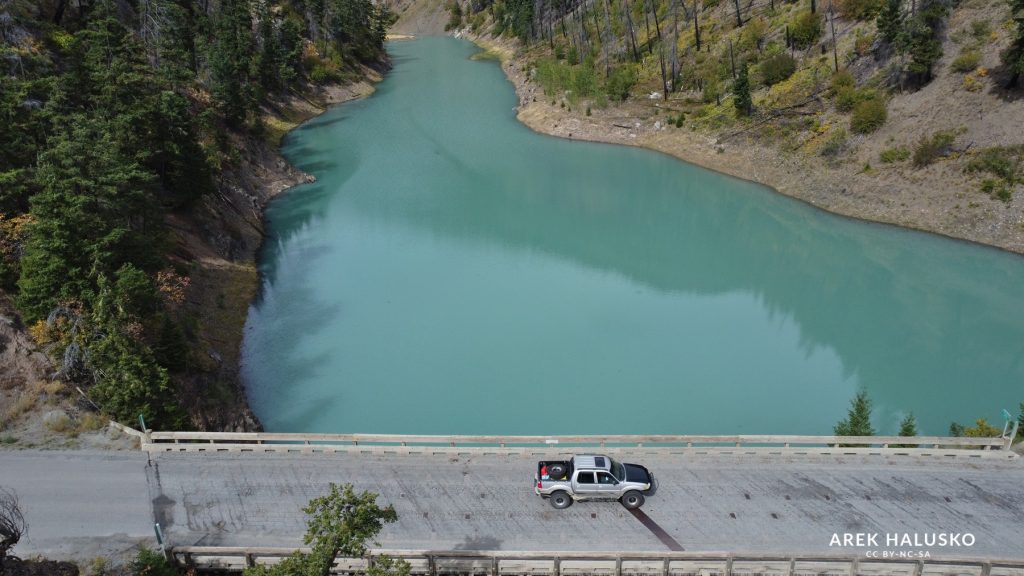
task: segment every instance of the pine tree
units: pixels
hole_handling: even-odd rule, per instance
[[[126,265],[111,276],[100,276],[91,327],[92,338],[84,343],[87,350],[88,367],[92,373],[94,382],[90,389],[90,397],[99,403],[105,412],[123,421],[132,420],[141,414],[157,428],[175,429],[185,425],[184,416],[174,395],[165,369],[158,364],[139,331],[141,318],[156,302],[155,290],[150,279],[131,265]]]
[[[223,0],[215,20],[215,40],[210,46],[208,54],[210,70],[210,87],[213,103],[229,126],[238,127],[244,122],[251,107],[251,88],[248,83],[252,51],[251,20],[249,0]]]
[[[906,50],[912,59],[908,65],[908,71],[915,75],[921,84],[931,81],[933,65],[941,58],[943,52],[941,42],[937,36],[935,28],[931,24],[928,17],[920,15],[910,21],[906,27]]]
[[[851,401],[851,405],[846,418],[835,425],[834,430],[835,435],[840,436],[873,436],[875,433],[870,421],[871,413],[871,402],[866,391],[860,390]]]
[[[118,144],[107,121],[76,114],[68,117],[68,125],[51,138],[50,147],[39,159],[38,178],[43,189],[32,198],[32,222],[29,226],[19,283],[18,303],[30,321],[44,318],[59,302],[67,300],[86,301],[95,293],[95,277],[105,272],[112,272],[128,261],[151,263],[158,245],[160,226],[152,201],[153,177],[137,164],[120,154]]]
[[[1003,54],[1003,62],[1007,67],[1010,74],[1010,78],[1008,84],[1009,87],[1016,87],[1022,74],[1024,74],[1024,0],[1008,0],[1011,8],[1012,16],[1016,26],[1015,38],[1011,44]]]
[[[903,16],[901,8],[902,0],[886,0],[876,20],[877,30],[883,40],[891,46],[895,46],[899,40],[903,27]]]
[[[750,88],[749,73],[747,63],[743,60],[738,68],[738,75],[733,87],[734,99],[734,105],[736,110],[737,116],[749,116],[753,109]]]
[[[905,416],[901,422],[899,431],[897,435],[901,437],[912,437],[917,436],[916,420],[912,413],[910,413]],[[895,444],[891,447],[898,448],[912,448],[917,447],[917,445],[907,444]]]

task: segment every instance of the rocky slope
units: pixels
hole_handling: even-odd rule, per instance
[[[1024,125],[1024,89],[1005,90],[998,57],[1009,43],[1009,6],[1001,0],[969,0],[952,9],[942,40],[943,56],[935,67],[935,78],[918,90],[893,90],[887,95],[888,121],[874,133],[856,134],[849,130],[849,114],[837,110],[823,81],[824,90],[791,113],[801,119],[798,128],[769,117],[776,103],[788,97],[786,82],[753,91],[755,108],[764,114],[742,123],[734,119],[729,94],[716,105],[702,102],[700,93],[684,89],[661,98],[661,79],[649,71],[657,64],[645,56],[639,79],[625,102],[606,105],[585,100],[570,105],[571,94],[553,93],[538,81],[537,62],[552,55],[547,42],[527,46],[506,34],[494,38],[485,22],[476,32],[469,28],[456,30],[502,57],[502,67],[519,94],[519,119],[534,130],[555,136],[648,147],[721,172],[766,184],[782,193],[838,214],[933,232],[1024,253],[1024,185],[1009,186],[1010,199],[1001,199],[984,190],[985,173],[967,170],[969,164],[987,149],[1024,144],[1019,128]],[[853,47],[857,38],[874,34],[874,22],[846,22],[837,17],[839,55],[861,86],[875,82],[890,61],[869,51],[859,56]],[[908,157],[888,162],[882,160],[882,152],[900,149],[912,154],[924,139],[944,131],[956,135],[933,162],[919,167]],[[974,72],[956,72],[952,63],[969,46],[981,55]],[[831,55],[805,54],[807,65],[831,66]],[[980,22],[990,30],[980,43],[969,39]],[[679,128],[674,124],[681,112],[686,116]]]

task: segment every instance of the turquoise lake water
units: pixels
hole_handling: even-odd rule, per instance
[[[894,433],[903,414],[915,413],[921,433],[945,434],[952,419],[968,423],[982,416],[1001,427],[1000,410],[1024,402],[1024,257],[925,234],[836,217],[754,185],[640,149],[555,139],[533,133],[514,119],[515,95],[496,62],[470,60],[474,45],[447,37],[391,44],[394,67],[371,98],[336,108],[293,132],[286,141],[286,156],[319,180],[274,200],[268,210],[269,236],[261,258],[263,293],[250,310],[243,352],[243,374],[253,409],[269,431],[514,434],[639,433],[830,433],[858,389],[866,389],[875,403],[874,423],[880,433]]]

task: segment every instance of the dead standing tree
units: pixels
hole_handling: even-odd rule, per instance
[[[14,547],[27,532],[28,526],[20,509],[17,497],[14,492],[0,488],[0,572],[3,572],[3,567],[8,551]]]

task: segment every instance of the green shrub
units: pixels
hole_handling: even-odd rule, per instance
[[[135,559],[131,564],[131,572],[132,576],[180,576],[181,572],[160,553],[146,549],[140,549],[138,554]]]
[[[322,84],[330,82],[336,79],[336,74],[324,66],[323,64],[317,63],[310,72],[310,81],[316,84]]]
[[[848,87],[852,88],[856,86],[856,81],[852,74],[848,71],[844,69],[834,74],[832,77],[830,85],[831,89],[835,92],[844,87]]]
[[[982,181],[980,188],[982,192],[1002,201],[1007,202],[1012,198],[1012,192],[1009,184],[1004,180],[991,178],[987,178]]]
[[[865,134],[873,132],[879,129],[885,122],[887,118],[887,114],[886,105],[883,99],[879,97],[875,97],[862,100],[854,106],[850,124],[851,130],[856,133]]]
[[[998,146],[984,149],[968,162],[965,171],[970,172],[985,172],[999,177],[1012,184],[1017,182],[1021,178],[1021,174],[1024,170],[1024,146]]]
[[[880,160],[884,163],[893,163],[906,161],[911,155],[909,148],[902,146],[895,147],[884,150],[880,153]]]
[[[618,101],[624,101],[629,97],[629,92],[638,79],[638,74],[637,67],[632,64],[624,64],[613,68],[607,79],[606,86],[606,92],[611,100]]]
[[[843,112],[850,112],[858,102],[861,101],[861,94],[856,88],[848,86],[841,86],[835,93],[835,105],[837,110]]]
[[[702,94],[702,102],[706,104],[717,103],[721,95],[720,88],[717,79],[712,78],[704,80]]]
[[[769,57],[762,62],[760,66],[761,77],[765,86],[771,86],[788,78],[796,71],[797,64],[795,59],[788,54],[784,52]]]
[[[847,138],[847,134],[845,130],[839,129],[831,135],[822,147],[820,153],[822,156],[831,158],[839,155],[845,148]]]
[[[956,131],[939,131],[929,136],[922,136],[915,148],[913,155],[913,164],[918,167],[927,166],[939,158],[945,156],[948,152],[956,137]]]
[[[447,8],[450,14],[449,20],[445,26],[445,31],[461,28],[462,24],[462,17],[463,15],[461,7],[457,0],[452,0],[449,4]]]
[[[986,42],[990,39],[991,29],[990,22],[987,20],[976,20],[971,23],[971,33],[975,40],[979,42]]]
[[[846,19],[853,19],[862,20],[874,18],[880,12],[882,5],[881,0],[839,0],[836,4],[837,10],[842,17]]]
[[[806,11],[798,14],[790,23],[790,30],[791,40],[796,47],[802,49],[806,49],[815,43],[821,35],[823,29],[822,20],[820,15]]]
[[[951,64],[951,68],[956,72],[965,73],[975,70],[979,65],[981,57],[980,53],[976,50],[972,49],[968,49],[962,51],[953,61]]]

